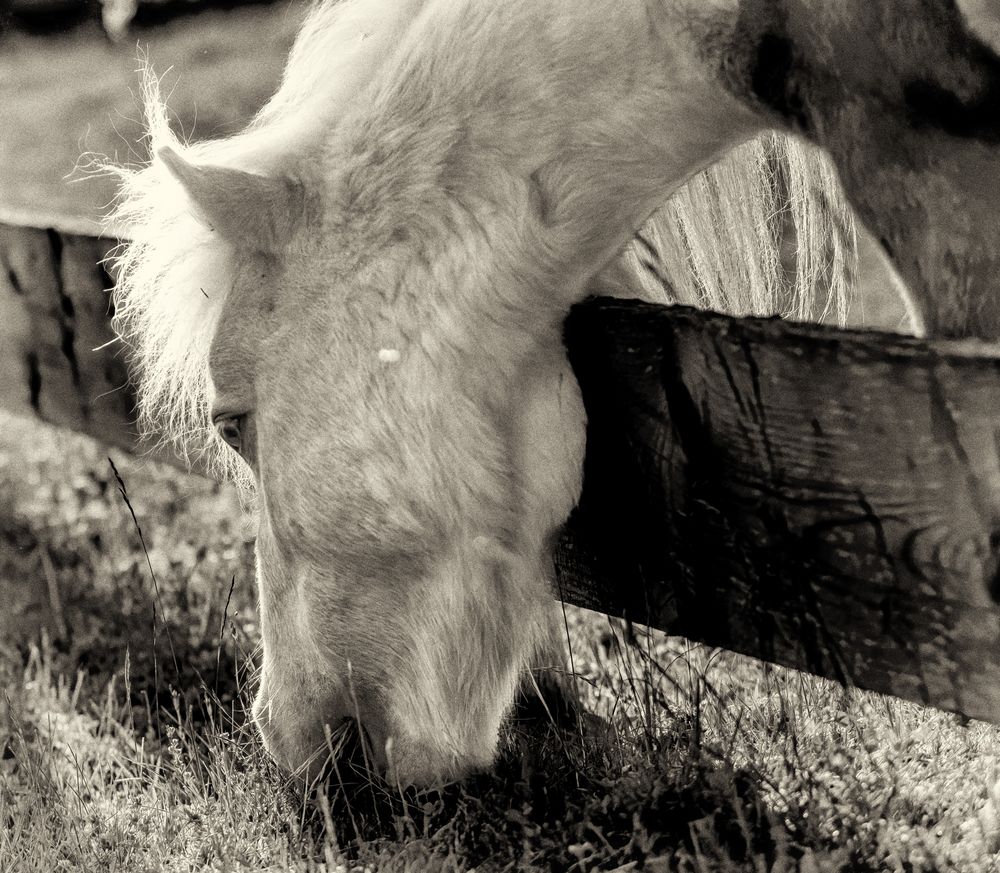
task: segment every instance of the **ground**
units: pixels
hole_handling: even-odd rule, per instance
[[[1,414],[0,439],[0,668],[6,688],[0,717],[0,870],[400,870],[631,869],[709,871],[1000,870],[1000,729],[777,668],[566,608],[568,633],[586,715],[571,728],[554,728],[543,718],[510,724],[497,771],[441,792],[401,795],[346,773],[312,793],[287,780],[268,760],[244,715],[252,693],[256,631],[251,545],[245,542],[238,501],[228,489],[160,465],[111,452],[81,437]]]

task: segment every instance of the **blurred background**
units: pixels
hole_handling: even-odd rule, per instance
[[[87,2],[83,0],[4,0],[0,5],[0,221],[95,231],[114,194],[113,180],[86,174],[96,156],[126,163],[144,161],[138,70],[147,62],[161,79],[178,129],[188,137],[209,138],[234,133],[253,116],[277,85],[290,43],[306,8],[301,2],[239,3],[229,0],[174,0]]]

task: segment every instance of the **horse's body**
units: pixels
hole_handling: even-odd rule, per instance
[[[255,714],[271,751],[291,769],[306,765],[323,749],[323,727],[357,716],[370,734],[378,761],[399,781],[432,782],[490,764],[500,725],[524,668],[549,649],[549,538],[571,510],[580,486],[584,412],[561,346],[561,323],[569,307],[592,291],[635,288],[635,256],[621,251],[652,212],[694,176],[768,127],[795,126],[851,156],[836,124],[818,132],[813,104],[796,104],[794,49],[817,43],[807,13],[840,37],[845,27],[823,4],[685,0],[657,3],[443,0],[357,1],[317,8],[292,53],[283,86],[248,131],[227,141],[182,147],[169,133],[156,95],[150,100],[155,161],[128,178],[120,218],[131,228],[117,300],[119,324],[136,348],[145,414],[185,440],[217,426],[217,443],[253,475],[259,512],[258,559],[264,662]],[[728,244],[747,269],[750,297],[737,308],[795,307],[780,281],[772,230],[750,230],[743,239],[729,228]],[[694,265],[676,270],[677,286],[710,302],[719,283],[695,220],[659,223],[676,255]],[[852,230],[834,204],[828,169],[793,144],[779,163],[790,187],[813,180],[823,216],[848,240]],[[917,287],[918,312],[932,329],[968,324],[968,300],[933,301]],[[775,195],[758,143],[728,161],[751,193]],[[688,211],[709,204],[723,217],[747,212],[709,186],[686,191]],[[894,239],[904,275],[916,276],[904,235]],[[846,268],[832,259],[823,272],[827,286]],[[800,247],[810,249],[810,231],[799,226]]]

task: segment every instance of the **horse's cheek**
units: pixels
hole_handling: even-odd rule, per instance
[[[524,380],[527,388],[520,404],[515,427],[515,461],[527,506],[523,516],[532,529],[524,533],[540,547],[551,533],[564,522],[579,498],[586,436],[586,416],[578,384],[563,351],[560,347],[531,367],[530,378]]]

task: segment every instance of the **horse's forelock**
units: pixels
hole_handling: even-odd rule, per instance
[[[138,410],[142,432],[162,434],[162,441],[172,443],[185,457],[215,466],[229,466],[231,452],[223,452],[208,421],[209,386],[208,351],[231,282],[232,254],[192,213],[186,194],[165,165],[156,160],[142,169],[114,168],[121,182],[120,195],[107,223],[125,240],[111,258],[117,281],[114,292],[115,328],[127,346],[138,385]],[[171,133],[155,76],[147,70],[144,77],[147,128],[152,154],[164,147],[211,160],[212,142],[189,149]],[[214,151],[224,153],[232,149],[222,142]]]
[[[106,226],[125,241],[110,259],[118,280],[114,295],[116,329],[129,348],[138,384],[140,426],[145,434],[158,433],[188,458],[197,457],[246,481],[244,469],[233,469],[233,456],[216,437],[208,421],[209,391],[208,352],[233,276],[232,250],[199,222],[181,185],[156,154],[166,148],[190,162],[260,172],[279,171],[294,153],[301,154],[326,136],[344,102],[352,100],[375,70],[353,63],[354,50],[374,32],[388,43],[405,17],[397,15],[392,3],[318,3],[307,18],[293,48],[282,86],[244,133],[224,139],[186,145],[172,132],[158,80],[148,63],[141,74],[147,141],[153,161],[145,168],[106,167],[120,179],[121,191]],[[417,9],[424,0],[407,0]]]

